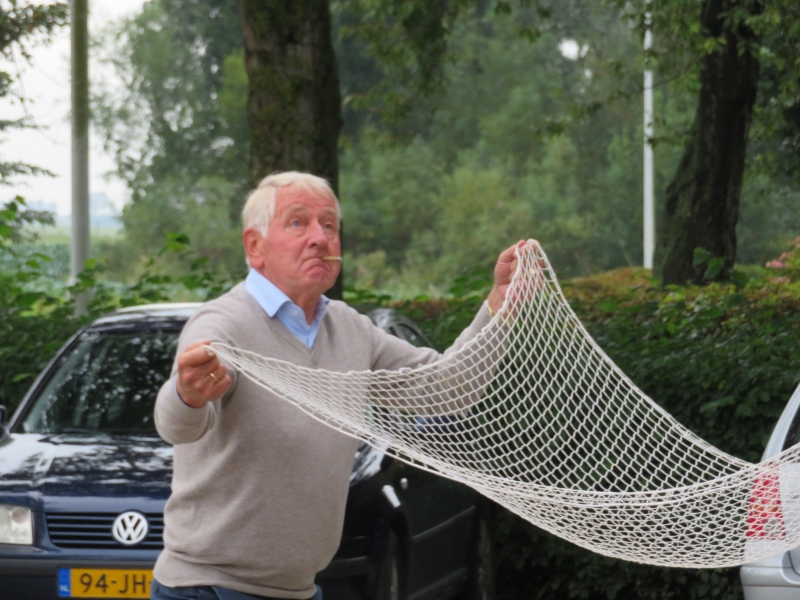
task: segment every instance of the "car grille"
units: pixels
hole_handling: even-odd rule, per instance
[[[147,537],[141,542],[134,546],[125,546],[116,541],[112,535],[112,525],[119,514],[113,513],[59,513],[46,515],[47,525],[50,538],[54,545],[61,548],[88,549],[111,549],[115,548],[142,549],[150,549],[159,550],[163,548],[163,530],[164,526],[162,514],[145,514],[149,524],[149,531]]]

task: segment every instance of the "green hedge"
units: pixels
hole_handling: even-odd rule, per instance
[[[82,324],[82,320],[71,318],[74,310],[70,302],[62,302],[39,290],[24,285],[37,276],[29,264],[24,271],[12,275],[0,272],[0,312],[3,316],[0,323],[0,405],[5,405],[11,413],[17,406],[35,377],[53,356],[58,349]],[[30,259],[33,263],[41,260]]]
[[[591,278],[566,283],[565,294],[595,340],[631,379],[686,427],[716,446],[747,461],[758,461],[771,431],[800,378],[800,284],[766,280],[748,283],[743,289],[717,284],[701,288],[655,289],[641,271],[626,269]],[[563,541],[506,512],[499,511],[497,529],[499,599],[671,599],[741,599],[738,569],[697,570],[656,568],[602,557]],[[409,303],[399,306],[430,331],[439,349],[447,346],[471,318],[482,297],[477,293],[458,300]]]

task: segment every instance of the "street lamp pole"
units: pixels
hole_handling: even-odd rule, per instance
[[[653,262],[655,235],[654,195],[654,158],[652,142],[654,132],[653,119],[653,72],[649,67],[652,44],[651,14],[648,10],[645,14],[645,21],[646,27],[644,41],[645,67],[644,76],[644,212],[644,236],[644,268],[653,269]],[[650,5],[650,0],[646,0],[646,4]]]
[[[90,253],[89,168],[89,91],[88,64],[88,0],[71,0],[70,11],[71,37],[71,119],[72,185],[71,244],[70,271],[73,283],[83,270]],[[87,313],[88,294],[84,293],[76,296],[76,311],[79,315]]]

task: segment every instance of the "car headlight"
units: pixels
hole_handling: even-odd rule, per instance
[[[8,544],[29,545],[33,545],[33,535],[32,514],[30,509],[24,507],[5,505],[0,505],[0,544]]]

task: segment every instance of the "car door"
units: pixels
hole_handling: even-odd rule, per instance
[[[466,575],[467,550],[469,545],[477,495],[470,487],[395,460],[390,478],[401,502],[405,505],[410,531],[410,565],[409,582],[411,590],[419,590],[451,577],[455,581]],[[435,432],[458,427],[459,418],[455,416],[417,417],[418,427]],[[394,323],[392,333],[419,347],[428,345],[421,334],[405,323]]]
[[[752,562],[773,554],[779,554],[786,550],[787,540],[795,539],[800,528],[800,464],[795,460],[784,461],[778,457],[781,453],[800,443],[800,386],[798,386],[775,427],[754,476],[748,499],[748,509],[746,523],[745,562]],[[793,570],[800,576],[800,546],[787,552]]]
[[[793,516],[795,521],[800,510],[800,464],[794,463],[789,463],[780,466],[778,470],[780,486],[779,494],[780,506],[776,507],[765,507],[780,510],[781,522],[777,531],[765,531],[765,537],[780,541],[787,533],[791,535],[792,530],[796,530],[800,524],[796,522],[790,522]],[[800,405],[798,405],[792,419],[782,445],[782,450],[786,450],[800,443]],[[789,554],[794,571],[800,575],[800,546],[790,550]],[[754,496],[759,484],[768,486],[770,481],[765,475],[754,487]]]

